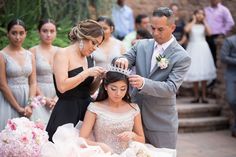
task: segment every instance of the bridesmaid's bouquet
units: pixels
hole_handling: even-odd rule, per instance
[[[0,132],[0,156],[3,157],[38,157],[40,156],[40,152],[42,145],[48,141],[48,135],[44,128],[43,124],[39,122],[35,122],[35,123],[24,117],[20,117],[22,118],[18,118],[10,119],[7,124],[5,128],[5,129]]]
[[[30,105],[33,109],[37,107],[38,106],[42,106],[46,104],[46,97],[41,96],[37,96],[33,98],[30,98],[28,101],[28,105]]]

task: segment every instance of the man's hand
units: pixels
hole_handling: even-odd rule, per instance
[[[144,83],[144,78],[138,75],[130,75],[129,77],[129,81],[132,87],[140,89],[143,85]]]
[[[119,58],[115,61],[115,65],[119,67],[124,69],[128,69],[128,60],[126,58],[122,57],[120,58]]]

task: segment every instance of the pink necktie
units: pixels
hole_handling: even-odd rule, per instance
[[[154,51],[152,56],[151,65],[150,72],[151,72],[153,68],[154,68],[157,63],[156,57],[158,54],[162,54],[163,53],[163,49],[161,45],[156,45],[156,48],[155,46]]]

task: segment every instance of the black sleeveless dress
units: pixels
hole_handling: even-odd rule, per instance
[[[53,110],[48,123],[46,130],[47,131],[49,136],[49,140],[52,141],[52,137],[58,127],[67,123],[72,123],[75,125],[77,124],[79,120],[83,121],[87,107],[90,103],[92,99],[89,92],[90,90],[90,86],[94,78],[93,77],[89,77],[86,79],[76,87],[63,93],[61,93],[58,91],[54,75],[53,77],[57,95],[58,96],[58,100]],[[83,71],[83,67],[78,67],[78,68],[68,71],[68,77],[73,77]],[[93,66],[93,62],[91,58],[88,58],[88,67],[92,67]]]

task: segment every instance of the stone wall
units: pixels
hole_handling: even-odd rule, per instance
[[[151,15],[153,10],[161,6],[169,6],[172,2],[180,4],[179,5],[180,12],[187,22],[190,17],[191,17],[193,11],[198,8],[202,8],[209,5],[210,4],[210,0],[126,0],[127,5],[131,7],[133,10],[135,15],[142,13],[147,13],[145,14]],[[222,114],[230,117],[232,116],[225,98],[225,86],[223,74],[224,74],[224,70],[225,66],[220,62],[220,50],[222,43],[224,39],[220,38],[217,42],[218,48],[217,56],[218,60],[217,65],[217,82],[213,91],[214,94],[216,99],[217,104],[222,105],[223,111],[222,109]],[[236,21],[236,4],[235,0],[222,0],[222,4],[229,8],[230,11],[233,16],[235,23]],[[233,29],[236,30],[236,28]]]
[[[189,19],[189,17],[195,9],[207,6],[210,4],[209,0],[126,0],[126,4],[132,8],[134,12],[134,15],[136,15],[140,13],[145,13],[149,15],[151,15],[153,10],[161,6],[168,6],[172,3],[178,3],[180,8],[180,11],[185,18],[188,19]],[[236,4],[235,0],[222,0],[222,4],[228,7],[232,14],[235,20],[236,18]]]

